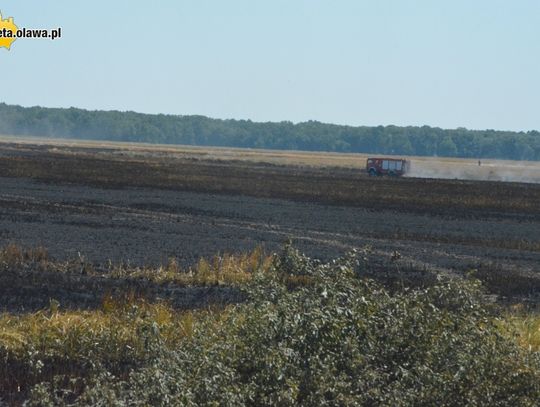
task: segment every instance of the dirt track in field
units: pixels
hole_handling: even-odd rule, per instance
[[[233,161],[214,161],[164,157],[152,157],[145,160],[129,158],[97,149],[63,150],[9,146],[0,149],[0,168],[4,177],[0,178],[0,244],[16,243],[25,246],[45,246],[54,258],[62,260],[82,256],[88,261],[98,264],[126,262],[136,265],[165,263],[172,256],[184,265],[191,265],[201,257],[210,257],[220,252],[243,252],[261,244],[269,251],[278,250],[286,239],[292,238],[298,247],[311,256],[327,260],[351,249],[371,246],[377,256],[388,261],[397,251],[400,255],[400,267],[418,270],[429,269],[444,273],[461,273],[471,269],[496,270],[498,276],[512,276],[533,293],[540,289],[540,186],[536,185],[455,181],[400,179],[371,179],[355,170],[263,165]]]

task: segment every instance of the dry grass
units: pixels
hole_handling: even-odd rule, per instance
[[[117,354],[123,348],[133,349],[135,353],[143,352],[137,332],[137,327],[144,319],[151,318],[160,328],[181,327],[181,317],[164,303],[151,304],[141,299],[133,299],[125,301],[110,297],[106,297],[103,301],[103,306],[101,310],[91,311],[59,311],[56,301],[52,300],[49,310],[45,310],[30,314],[16,315],[5,313],[0,316],[0,344],[11,351],[17,353],[31,345],[37,350],[52,347],[61,346],[68,358],[77,357],[80,350],[80,343],[82,336],[86,336],[89,341],[87,345],[94,349],[99,343],[102,350],[104,341],[108,337],[114,336],[119,345],[115,352],[109,354],[111,359],[118,359]],[[167,336],[168,339],[176,339],[177,336]],[[181,333],[186,333],[186,329],[180,329]]]
[[[194,266],[184,270],[178,264],[175,258],[170,258],[168,263],[158,268],[132,267],[121,265],[112,266],[108,275],[113,278],[141,279],[159,283],[171,283],[183,286],[194,285],[198,286],[217,285],[240,285],[250,280],[255,271],[268,271],[272,264],[273,256],[266,254],[262,248],[258,247],[254,251],[244,254],[228,254],[218,255],[209,260],[202,258]]]
[[[170,258],[167,264],[157,267],[138,267],[127,264],[109,264],[107,269],[96,269],[93,264],[86,262],[84,257],[69,260],[65,262],[57,262],[49,258],[48,251],[44,247],[27,248],[14,244],[10,244],[0,249],[0,265],[9,268],[16,268],[37,266],[42,271],[66,274],[83,274],[87,276],[96,276],[114,279],[141,280],[161,284],[171,284],[184,286],[240,285],[249,281],[255,271],[267,272],[273,263],[273,256],[265,252],[263,248],[259,246],[249,253],[232,254],[226,253],[214,256],[209,260],[202,258],[193,266],[183,269],[174,257]]]
[[[220,325],[228,310],[219,305],[217,309],[210,304],[204,310],[180,312],[164,301],[150,301],[129,289],[129,284],[120,291],[105,294],[98,308],[91,310],[65,310],[57,300],[51,299],[48,308],[33,313],[4,313],[0,315],[0,394],[11,394],[10,399],[17,402],[17,394],[24,395],[33,385],[42,381],[51,381],[57,375],[67,380],[73,377],[86,377],[102,365],[120,377],[151,356],[148,339],[161,341],[159,346],[174,347],[193,334],[197,322],[203,317]],[[202,259],[194,266],[183,270],[173,257],[165,266],[157,268],[132,268],[124,266],[113,266],[105,275],[107,280],[116,280],[120,282],[139,280],[147,284],[182,286],[239,285],[248,282],[256,271],[267,271],[272,267],[273,256],[267,255],[261,247],[250,253],[218,255],[209,260]],[[34,284],[35,277],[45,274],[49,285],[59,284],[61,289],[70,289],[65,280],[60,278],[56,282],[51,276],[55,275],[69,277],[83,272],[85,279],[99,281],[105,277],[91,265],[75,261],[59,263],[50,260],[44,248],[27,249],[11,244],[0,250],[0,262],[4,267],[3,273],[17,269],[24,270],[28,285]],[[36,263],[39,267],[35,275],[33,270]],[[86,289],[95,290],[91,283]],[[85,286],[80,282],[79,287]]]
[[[511,310],[506,315],[503,320],[502,328],[505,333],[514,337],[517,342],[523,347],[529,351],[538,352],[540,351],[540,314],[537,312],[527,312],[521,303],[513,306]]]
[[[29,262],[46,262],[49,260],[49,256],[48,252],[45,248],[41,247],[33,248],[24,248],[18,245],[11,243],[0,249],[0,263],[5,263],[9,265],[18,265]]]
[[[121,298],[104,297],[102,309],[93,311],[74,311],[62,312],[58,311],[55,302],[51,301],[50,309],[30,314],[16,315],[4,313],[0,315],[0,394],[23,395],[34,384],[60,376],[64,378],[86,376],[101,366],[105,366],[117,375],[121,376],[148,358],[148,334],[154,338],[157,331],[164,346],[174,346],[192,334],[196,321],[208,311],[192,311],[179,313],[164,303],[150,303],[133,295]]]

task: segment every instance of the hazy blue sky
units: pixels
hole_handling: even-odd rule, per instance
[[[5,17],[13,16],[19,27],[48,28],[63,27],[63,38],[54,42],[22,39],[14,43],[11,51],[0,49],[1,101],[12,104],[127,110],[152,113],[199,114],[220,118],[251,119],[257,121],[312,120],[357,125],[391,124],[523,130],[540,129],[540,1],[536,0],[372,0],[368,1],[354,0],[163,0],[158,2],[136,1],[0,0],[0,10]]]

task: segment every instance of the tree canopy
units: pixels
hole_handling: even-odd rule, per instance
[[[522,160],[540,160],[540,131],[518,132],[489,130],[447,129],[425,126],[360,126],[356,127],[309,121],[296,124],[288,121],[263,123],[246,120],[224,120],[195,115],[183,116],[113,111],[92,111],[74,108],[58,108],[24,107],[0,103],[0,134],[11,135],[153,143],[273,149],[429,156],[449,156],[469,158],[492,158]]]

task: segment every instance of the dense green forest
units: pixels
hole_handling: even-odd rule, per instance
[[[418,127],[381,126],[373,127],[363,126],[357,127],[328,124],[312,121],[295,124],[291,122],[275,122],[259,123],[248,120],[223,120],[197,116],[151,115],[132,112],[106,111],[91,111],[74,108],[67,109],[32,107],[28,108],[0,103],[0,134],[11,135],[32,136],[173,144],[259,148],[272,149],[347,152],[433,156],[445,156],[526,160],[540,160],[540,131],[518,132],[488,130],[444,129],[426,126]]]

